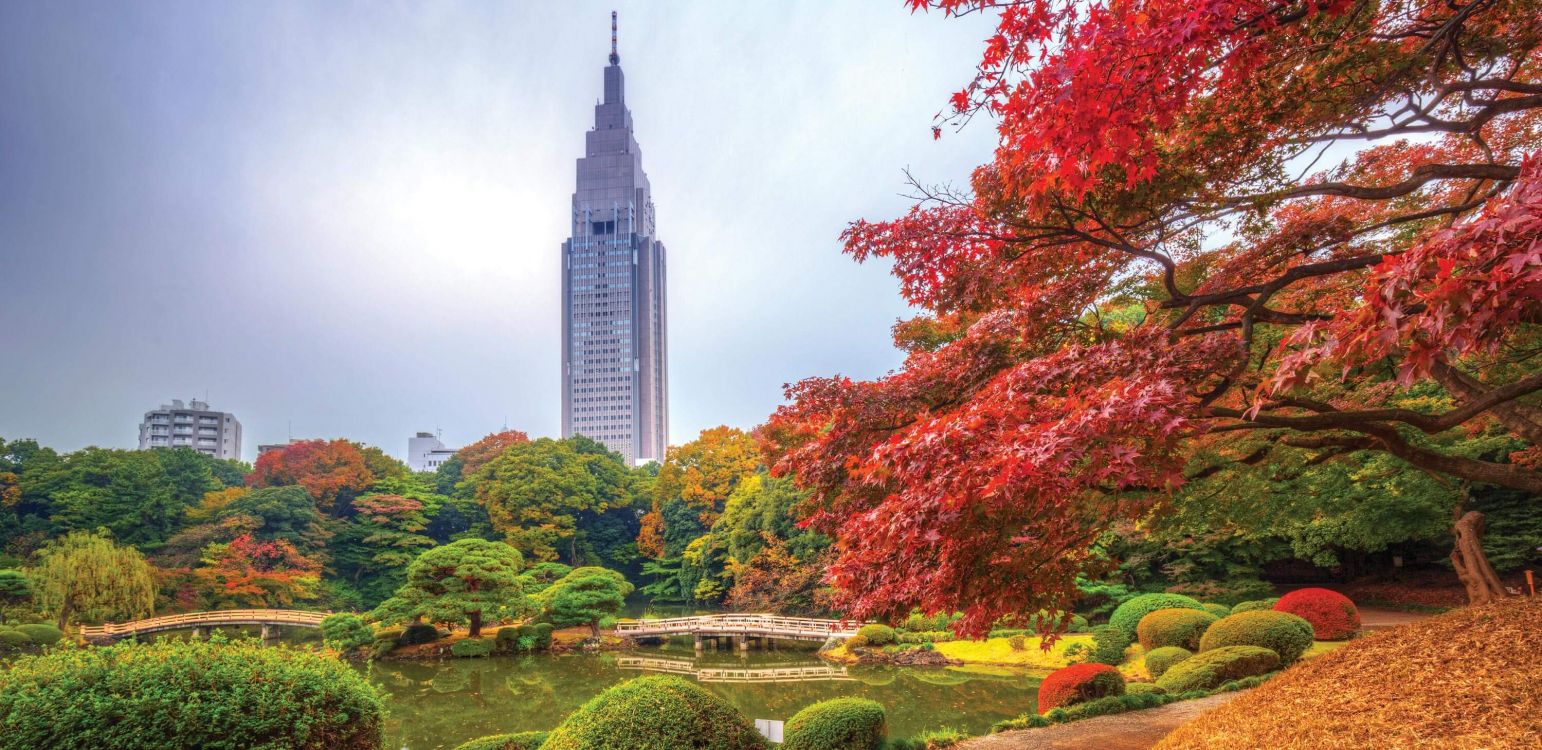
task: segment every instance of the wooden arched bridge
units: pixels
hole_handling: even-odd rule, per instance
[[[828,619],[787,617],[769,614],[719,614],[700,616],[617,622],[616,635],[633,638],[661,638],[679,635],[695,635],[697,648],[702,648],[707,639],[722,638],[733,638],[742,649],[747,649],[751,639],[779,639],[817,641],[854,636],[862,623]]]
[[[685,675],[706,683],[771,683],[839,680],[844,681],[853,680],[845,667],[816,662],[756,668],[720,666],[698,666],[693,660],[651,657],[623,656],[616,659],[619,669]]]
[[[278,627],[289,626],[316,628],[331,613],[292,610],[257,609],[223,610],[175,614],[149,618],[123,623],[108,623],[98,626],[81,626],[80,635],[83,640],[94,642],[106,642],[128,637],[170,630],[189,629],[200,630],[206,628],[224,626],[255,625],[262,626],[264,639]]]

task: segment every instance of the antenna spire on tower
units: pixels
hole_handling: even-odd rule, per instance
[[[617,49],[617,12],[612,10],[611,27],[611,51],[609,57],[609,61],[611,65],[619,65],[619,55]]]

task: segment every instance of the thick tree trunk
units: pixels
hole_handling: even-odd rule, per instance
[[[596,621],[591,621],[591,630],[593,638],[598,639],[601,633],[599,623],[596,619]]]
[[[1467,511],[1458,517],[1453,526],[1455,542],[1451,557],[1453,565],[1466,590],[1470,605],[1486,604],[1504,596],[1505,590],[1483,551],[1481,544],[1484,528],[1484,515],[1476,511]]]
[[[469,613],[470,626],[468,634],[472,637],[477,637],[480,635],[482,626],[482,613],[478,611]]]

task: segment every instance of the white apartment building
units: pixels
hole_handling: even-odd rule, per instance
[[[211,410],[206,402],[195,399],[186,404],[180,399],[145,413],[139,429],[139,448],[182,447],[191,448],[218,459],[239,459],[241,455],[241,425],[233,414]]]

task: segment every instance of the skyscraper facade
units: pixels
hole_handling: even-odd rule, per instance
[[[656,238],[654,204],[624,95],[624,79],[616,49],[615,17],[612,13],[612,50],[603,75],[603,99],[595,107],[594,127],[587,132],[585,154],[577,160],[576,189],[573,195],[570,239],[563,243],[562,436],[582,435],[600,441],[633,463],[664,459],[668,430],[666,278],[666,250]]]

